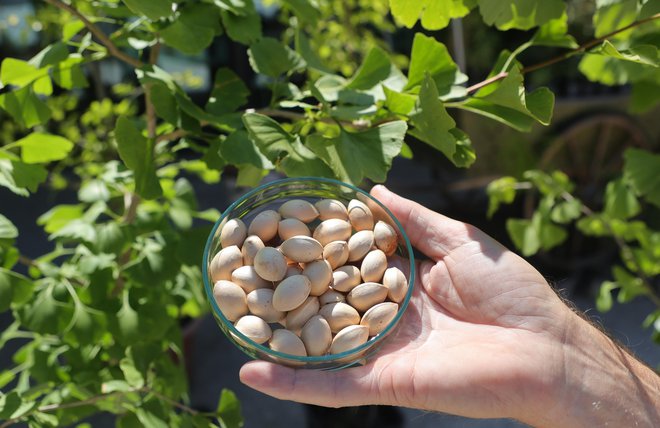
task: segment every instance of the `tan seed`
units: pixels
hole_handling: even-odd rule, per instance
[[[385,270],[383,278],[383,285],[388,288],[388,298],[394,302],[401,303],[408,291],[408,281],[402,271],[394,266]]]
[[[265,247],[264,243],[258,236],[254,235],[250,235],[244,240],[241,251],[243,258],[243,265],[254,265],[254,258],[259,250]]]
[[[331,219],[321,222],[315,229],[312,236],[323,245],[327,244],[334,241],[346,241],[350,238],[352,229],[350,223],[344,220],[338,219]]]
[[[248,230],[248,235],[257,235],[264,243],[269,241],[277,235],[279,222],[281,218],[279,213],[273,210],[266,210],[256,215],[249,225]]]
[[[294,333],[286,329],[278,329],[273,332],[269,345],[272,350],[286,354],[298,356],[307,356],[306,348],[302,340]]]
[[[236,218],[234,219],[228,220],[222,228],[220,235],[220,241],[222,248],[226,248],[230,246],[235,245],[240,247],[243,243],[247,235],[247,228],[241,219]]]
[[[387,297],[388,291],[387,287],[379,283],[371,282],[366,282],[355,287],[346,296],[348,303],[360,312],[364,312],[373,306],[384,301]]]
[[[305,346],[308,355],[313,356],[320,356],[325,354],[331,345],[332,339],[332,333],[329,325],[325,318],[320,315],[315,315],[309,319],[303,327],[301,333],[301,338]]]
[[[297,331],[301,329],[308,320],[313,316],[317,314],[320,308],[318,297],[309,296],[301,305],[287,313],[285,323],[287,328],[293,331]]]
[[[361,264],[360,273],[364,282],[379,282],[382,278],[384,273],[387,268],[387,258],[385,254],[382,250],[377,249],[369,252],[364,258]]]
[[[230,280],[232,272],[243,264],[241,250],[235,245],[224,248],[217,253],[212,260],[209,267],[211,276],[213,282],[220,280]]]
[[[394,228],[390,225],[382,221],[378,221],[375,226],[373,234],[374,234],[376,246],[381,250],[388,256],[392,255],[396,251],[398,242],[398,237],[396,232]]]
[[[231,277],[232,282],[240,286],[244,289],[247,294],[254,290],[262,288],[272,288],[272,283],[260,277],[257,273],[253,266],[241,266],[232,272]]]
[[[295,218],[305,223],[309,223],[318,217],[319,214],[314,205],[307,201],[299,199],[294,199],[286,202],[279,207],[279,212],[283,218]]]
[[[218,307],[225,317],[230,321],[234,321],[247,313],[248,309],[245,292],[241,287],[231,281],[221,280],[214,283],[213,294]]]
[[[330,264],[333,270],[343,265],[347,262],[349,254],[348,246],[346,241],[333,241],[324,246],[323,253],[323,258],[327,260]]]
[[[301,305],[308,298],[311,288],[311,284],[308,278],[302,275],[295,275],[283,280],[276,288],[273,297],[273,306],[276,310],[283,311],[290,311]]]
[[[319,296],[326,292],[332,281],[332,270],[329,262],[325,260],[318,260],[307,264],[301,273],[308,277],[311,283],[311,290],[310,294],[313,296]]]
[[[262,278],[269,281],[279,281],[283,279],[286,273],[287,265],[285,257],[277,249],[270,247],[265,247],[258,251],[255,257],[254,264],[254,268],[258,275]]]
[[[348,220],[348,214],[346,206],[341,202],[337,200],[331,199],[324,199],[319,201],[314,204],[319,213],[319,219],[322,220],[335,219]]]
[[[359,324],[369,327],[369,336],[374,336],[382,332],[385,328],[395,317],[398,311],[398,304],[391,302],[385,302],[375,305],[365,312]]]
[[[334,334],[346,326],[359,324],[360,320],[360,317],[356,309],[346,303],[338,302],[325,305],[319,310],[319,314],[325,318]]]
[[[342,292],[348,292],[354,287],[358,285],[362,282],[361,279],[360,270],[356,266],[350,265],[346,265],[336,269],[333,273],[332,289]]]
[[[344,302],[346,301],[344,294],[330,288],[319,297],[319,301],[322,307],[323,306],[331,303]]]
[[[322,257],[323,247],[316,239],[305,236],[296,236],[286,240],[281,244],[280,249],[285,256],[291,260],[301,263],[307,263],[318,259]]]
[[[374,226],[374,219],[371,210],[362,202],[356,199],[354,199],[349,202],[348,207],[348,213],[350,221],[354,229],[358,231],[363,230],[373,230]]]
[[[368,252],[370,251],[374,244],[375,240],[373,231],[369,230],[363,230],[355,233],[348,241],[348,246],[349,254],[348,261],[358,261],[365,257]]]
[[[258,316],[268,323],[272,323],[280,321],[285,317],[285,313],[274,308],[272,304],[274,290],[267,288],[260,288],[262,289],[257,289],[251,292],[247,295],[247,303],[249,311],[252,314]]]
[[[305,223],[295,218],[287,218],[280,221],[278,227],[278,234],[282,240],[286,240],[292,237],[297,236],[311,236],[311,232]]]
[[[352,325],[347,327],[346,327],[337,333],[332,342],[329,352],[332,354],[337,354],[351,350],[367,342],[369,335],[369,330],[366,326],[356,325]]]
[[[261,344],[269,340],[272,334],[272,331],[269,325],[262,319],[253,315],[245,315],[238,320],[235,325],[235,328],[250,339],[259,344]]]

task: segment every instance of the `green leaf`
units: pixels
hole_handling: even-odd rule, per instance
[[[637,194],[641,196],[655,206],[660,207],[660,174],[657,173],[660,171],[660,155],[651,153],[641,149],[637,149],[629,148],[624,153],[624,180],[630,184]]]
[[[454,128],[449,131],[455,140],[455,151],[451,159],[452,163],[457,167],[464,168],[470,167],[476,160],[476,154],[472,146],[471,140],[466,133],[458,128]]]
[[[562,48],[573,49],[578,47],[577,43],[571,35],[567,34],[568,26],[567,22],[568,18],[566,13],[563,13],[561,17],[556,19],[551,20],[542,25],[536,32],[530,42],[535,46],[561,47]]]
[[[5,93],[0,95],[0,107],[6,111],[24,128],[30,128],[36,125],[44,124],[51,118],[51,112],[47,105],[36,96],[33,90],[29,85],[20,89]]]
[[[74,219],[50,235],[49,239],[53,240],[58,239],[80,241],[92,243],[96,240],[96,232],[91,224],[79,219]]]
[[[53,66],[53,80],[61,87],[65,89],[83,88],[88,86],[88,83],[84,73],[79,65],[84,62],[82,56],[78,54],[72,54],[62,61]]]
[[[226,31],[228,36],[233,40],[246,45],[253,43],[259,39],[262,35],[261,16],[257,13],[252,0],[247,0],[242,3],[242,7],[238,10],[234,11],[224,10],[221,11],[222,22]]]
[[[553,207],[551,212],[550,217],[552,221],[563,224],[566,224],[580,217],[582,213],[582,204],[579,200],[575,199],[571,199],[569,200],[560,202]]]
[[[128,384],[135,388],[139,388],[144,387],[145,381],[140,371],[136,368],[132,359],[126,357],[120,360],[119,366]]]
[[[249,60],[252,67],[255,71],[272,77],[278,77],[283,74],[286,74],[304,67],[305,63],[303,59],[297,53],[274,38],[265,37],[257,42],[252,44],[248,51]]]
[[[198,3],[196,4],[186,4],[181,10],[179,15],[173,23],[167,27],[161,30],[160,34],[166,44],[186,54],[195,54],[199,53],[209,46],[213,40],[214,36],[221,31],[219,11],[217,7],[209,4]]]
[[[144,427],[157,428],[169,428],[169,425],[162,419],[154,413],[142,407],[137,409],[135,414]]]
[[[79,19],[75,19],[68,22],[63,25],[62,30],[62,39],[64,42],[68,41],[72,38],[83,29],[85,28],[85,24]]]
[[[130,10],[135,13],[143,15],[154,21],[158,20],[161,18],[169,16],[172,14],[172,10],[173,2],[170,0],[122,0]]]
[[[13,290],[11,278],[4,270],[0,270],[0,314],[10,308],[13,298]]]
[[[63,303],[55,299],[53,295],[53,288],[49,287],[38,294],[36,298],[32,300],[15,311],[17,318],[29,329],[39,333],[50,334],[60,334],[69,323],[73,315],[73,308],[69,305]]]
[[[226,428],[241,428],[243,425],[243,421],[240,402],[234,393],[227,389],[223,388],[220,397],[216,412],[220,417]]]
[[[119,155],[126,166],[134,172],[136,187],[136,192],[146,199],[154,199],[162,194],[162,190],[155,171],[153,160],[153,141],[144,137],[137,128],[128,118],[122,116],[118,118],[115,130],[115,137],[117,142]]]
[[[22,196],[28,196],[28,191],[35,192],[40,184],[46,180],[48,173],[46,169],[39,165],[35,165],[27,164],[17,160],[0,159],[0,186],[6,187],[13,192]]]
[[[315,176],[332,177],[332,171],[306,147],[301,143],[300,139],[288,133],[274,120],[266,116],[255,113],[251,113],[243,115],[243,121],[249,133],[250,138],[264,155],[274,164],[283,170],[290,177],[302,176]]]
[[[108,201],[110,198],[110,192],[105,182],[101,180],[95,179],[87,182],[82,185],[78,192],[78,197],[80,201],[84,202],[93,203],[99,201]]]
[[[400,153],[407,128],[406,122],[401,121],[394,121],[360,132],[348,132],[342,129],[337,137],[324,137],[318,134],[310,135],[307,139],[308,146],[315,153],[329,166],[337,177],[343,181],[359,185],[365,177],[377,182],[385,181],[387,173],[391,166],[392,159]]]
[[[295,45],[296,52],[301,56],[306,63],[307,67],[318,71],[322,73],[332,73],[332,70],[326,66],[313,49],[308,38],[300,28],[296,32]]]
[[[18,230],[14,224],[7,218],[4,215],[0,214],[0,239],[12,239],[18,237]]]
[[[21,157],[24,162],[29,164],[42,163],[46,163],[59,160],[66,158],[69,153],[73,148],[74,144],[66,138],[60,136],[39,132],[34,132],[15,142],[14,145],[22,148]]]
[[[600,46],[590,51],[589,54],[596,54],[606,56],[617,59],[658,68],[660,61],[658,50],[654,45],[637,45],[628,49],[624,49],[618,50],[612,43],[607,40],[605,40]]]
[[[445,45],[432,38],[421,33],[416,33],[414,39],[411,54],[411,59],[408,74],[408,82],[405,89],[411,89],[422,84],[427,74],[433,79],[440,95],[444,96],[450,93],[453,85],[462,83],[466,80],[466,76],[459,72],[458,68],[451,57]]]
[[[180,123],[180,115],[175,95],[167,85],[161,82],[153,82],[148,85],[149,94],[157,115],[168,122],[178,127]]]
[[[514,201],[516,194],[516,188],[517,180],[513,177],[502,177],[493,181],[487,186],[486,191],[489,198],[489,203],[487,215],[490,218],[498,209],[501,203],[509,204]]]
[[[526,95],[523,83],[523,78],[519,68],[514,66],[511,70],[508,71],[508,75],[500,82],[483,88],[475,94],[475,98],[528,115],[544,125],[548,125],[551,121],[554,104],[554,95],[548,88],[540,88]]]
[[[12,391],[7,394],[0,394],[0,420],[7,420],[21,417],[25,415],[35,408],[37,404],[36,402],[26,401],[21,398],[16,391]]]
[[[410,115],[414,108],[417,101],[417,96],[392,90],[385,86],[383,88],[385,96],[385,100],[383,104],[383,107],[395,114],[406,116]]]
[[[351,79],[347,83],[345,87],[358,90],[367,90],[372,88],[388,78],[392,67],[391,61],[387,53],[382,49],[376,46],[370,49],[361,65]]]
[[[511,218],[507,220],[506,227],[510,237],[516,246],[524,256],[530,256],[536,254],[540,249],[548,250],[562,243],[568,236],[566,231],[562,228],[552,223],[538,211],[533,215],[531,220],[525,219],[515,219]]]
[[[242,130],[238,130],[231,134],[224,140],[220,144],[219,150],[221,157],[229,163],[237,166],[246,165],[251,165],[260,170],[267,169],[273,169],[274,165],[260,152],[255,142],[251,139],[246,131]]]
[[[318,4],[314,1],[310,0],[282,0],[282,3],[293,11],[303,24],[315,24],[321,16],[321,14],[318,8]]]
[[[609,217],[624,220],[637,215],[641,211],[641,207],[636,197],[629,187],[623,180],[619,179],[608,183],[605,192],[605,206],[604,211]]]
[[[605,281],[601,284],[598,295],[596,299],[596,307],[598,311],[602,313],[607,312],[611,309],[613,304],[612,293],[615,290],[620,287],[615,282],[609,281]]]
[[[452,18],[459,18],[467,15],[476,4],[476,0],[390,0],[391,12],[398,24],[412,28],[420,18],[422,27],[428,30],[438,30],[446,27]]]
[[[45,231],[50,234],[57,231],[72,221],[81,218],[84,212],[82,205],[59,205],[52,208],[37,219],[37,224],[44,226]]]
[[[647,112],[660,103],[660,82],[646,81],[642,81],[633,82],[630,104],[630,111],[633,113],[638,114]]]
[[[246,104],[250,94],[249,90],[242,80],[231,70],[227,68],[221,68],[216,73],[213,88],[208,102],[206,105],[206,110],[218,116],[236,111],[240,107]]]
[[[0,372],[0,388],[3,388],[15,378],[15,374],[11,371],[10,370],[7,370]],[[2,296],[2,291],[0,287],[0,296]],[[2,305],[2,301],[0,299],[0,305]],[[1,312],[4,309],[0,309]],[[1,287],[1,282],[0,285]]]
[[[34,283],[22,275],[7,269],[0,268],[0,294],[9,297],[9,300],[1,300],[0,307],[13,303],[17,305],[22,305],[32,298],[34,287]]]
[[[595,37],[602,37],[610,33],[626,26],[632,23],[636,20],[638,11],[638,0],[619,0],[613,1],[607,0],[603,1],[599,0],[597,3],[597,9],[593,19],[593,23],[595,31]],[[625,39],[631,33],[628,31],[619,34],[615,37]]]
[[[4,58],[0,67],[0,80],[2,85],[14,85],[21,89],[35,81],[48,76],[48,68],[40,68],[25,61],[13,58]]]
[[[142,337],[140,329],[140,316],[136,310],[129,304],[128,294],[125,290],[122,305],[115,318],[111,318],[110,328],[116,332],[117,338],[123,345],[130,345],[140,343]]]
[[[421,86],[416,111],[417,111],[412,118],[412,122],[417,130],[416,134],[420,139],[443,153],[448,158],[451,160],[456,150],[454,137],[449,131],[456,126],[455,122],[447,112],[439,97],[435,82],[427,75]]]
[[[500,30],[518,29],[525,30],[544,24],[549,21],[560,18],[565,10],[565,3],[561,0],[513,0],[509,1],[493,0],[478,0],[479,8],[481,14],[484,21],[487,25],[494,25]]]

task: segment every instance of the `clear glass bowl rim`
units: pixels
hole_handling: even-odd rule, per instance
[[[412,247],[403,227],[399,221],[387,207],[367,192],[353,185],[334,179],[318,177],[297,177],[280,179],[263,184],[253,189],[236,200],[224,211],[213,227],[205,245],[202,264],[203,280],[206,294],[214,315],[220,318],[225,326],[237,337],[257,350],[269,355],[283,359],[303,363],[329,363],[344,359],[360,352],[376,344],[386,336],[398,323],[407,308],[413,292],[415,277],[415,265]],[[213,295],[213,286],[209,280],[208,267],[210,249],[217,230],[224,220],[238,205],[260,192],[276,186],[298,183],[303,184],[309,181],[346,187],[369,198],[380,206],[396,224],[403,238],[409,257],[409,271],[408,290],[396,316],[381,333],[360,346],[341,353],[318,356],[299,356],[283,353],[257,343],[246,336],[234,327],[233,323],[226,318],[220,310]]]

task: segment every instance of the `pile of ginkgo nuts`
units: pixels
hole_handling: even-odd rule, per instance
[[[238,218],[227,221],[220,231],[221,249],[210,262],[210,274],[214,284],[213,293],[218,306],[225,318],[234,323],[236,329],[256,343],[269,345],[275,351],[296,356],[318,356],[341,353],[355,348],[381,332],[395,317],[408,289],[408,279],[398,267],[388,267],[388,257],[395,253],[398,243],[397,233],[391,225],[383,221],[376,221],[367,205],[354,198],[347,206],[335,199],[321,199],[314,204],[302,199],[292,199],[283,203],[277,211],[269,209],[258,213],[248,225]]]

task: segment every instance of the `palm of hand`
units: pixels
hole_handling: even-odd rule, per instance
[[[506,414],[510,403],[520,403],[520,399],[529,399],[534,392],[523,389],[521,385],[530,385],[529,380],[535,379],[532,385],[543,388],[556,377],[555,371],[560,370],[561,355],[555,345],[564,333],[557,330],[555,317],[562,316],[562,305],[541,276],[523,260],[483,234],[449,250],[436,262],[426,260],[418,264],[415,291],[400,328],[380,352],[380,356],[368,364],[372,378],[377,379],[379,401],[473,416],[487,417]],[[546,378],[538,375],[547,369]],[[474,228],[471,233],[482,234]]]

